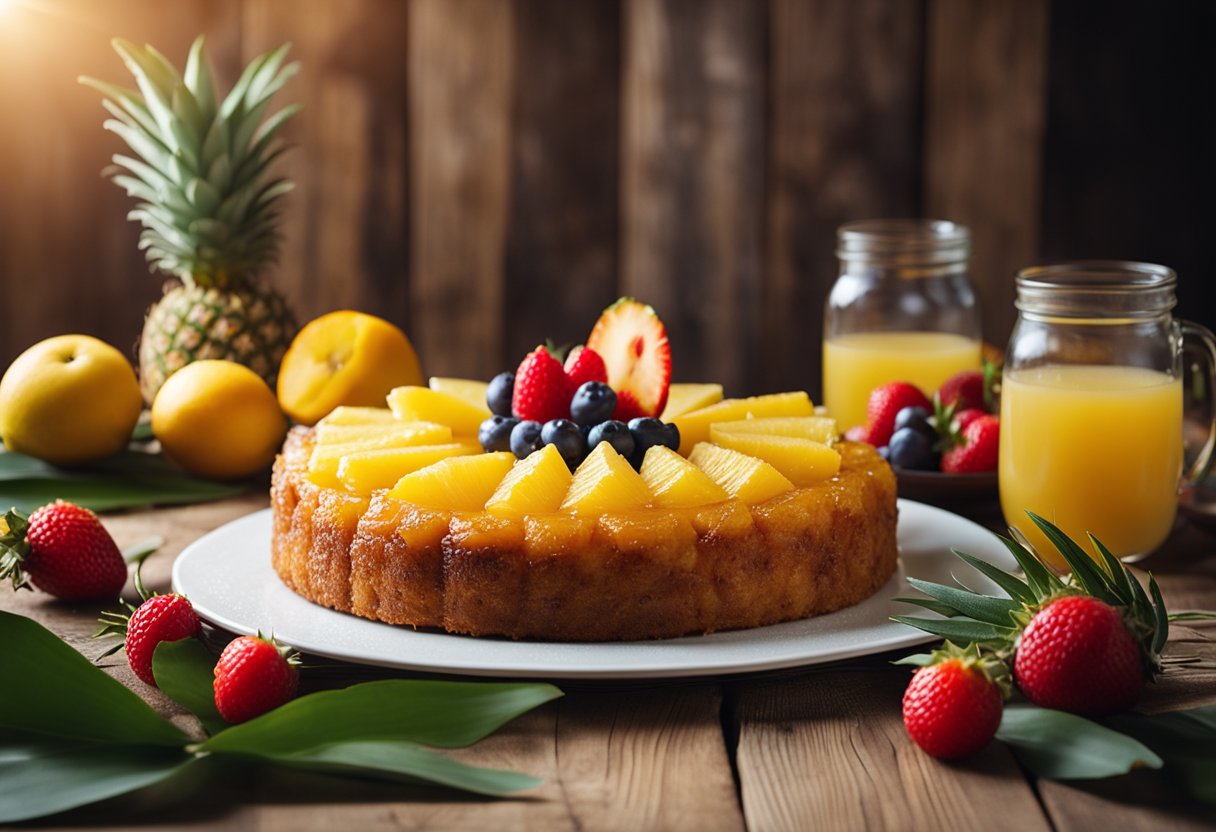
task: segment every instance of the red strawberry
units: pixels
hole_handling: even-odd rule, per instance
[[[569,406],[573,391],[561,363],[542,345],[528,354],[516,370],[512,401],[512,411],[517,418],[543,423],[553,419],[569,417]]]
[[[973,409],[985,410],[985,377],[983,372],[978,370],[967,370],[955,374],[950,377],[938,388],[937,397],[943,406],[955,404],[958,411]]]
[[[868,425],[855,425],[844,432],[844,437],[847,441],[856,442],[863,442],[873,444],[870,439],[870,430]]]
[[[183,596],[175,594],[148,596],[137,609],[128,604],[129,615],[119,612],[105,612],[100,620],[105,626],[96,636],[119,634],[124,636],[124,642],[107,651],[106,656],[125,646],[129,664],[136,676],[149,685],[158,686],[154,678],[152,661],[156,646],[162,642],[172,642],[199,635],[201,629],[201,622],[191,603]]]
[[[957,759],[976,753],[989,743],[999,727],[1003,708],[1002,688],[994,678],[996,663],[982,660],[976,647],[961,650],[947,642],[944,649],[935,653],[935,663],[921,668],[914,675],[903,697],[903,718],[906,730],[919,747],[932,756],[944,759]]]
[[[618,395],[618,410],[614,418],[624,420],[638,416],[658,417],[666,405],[671,376],[671,355],[665,327],[653,308],[632,298],[623,297],[603,311],[587,340],[587,347],[596,351],[604,360],[607,371],[607,382]]]
[[[215,703],[222,717],[231,724],[244,722],[284,704],[295,696],[299,677],[292,657],[288,657],[287,649],[261,637],[243,636],[231,641],[221,654],[214,671]]]
[[[963,443],[944,452],[941,461],[941,471],[949,473],[976,473],[996,470],[998,461],[1000,422],[998,416],[984,415],[969,422],[962,432]]]
[[[915,406],[922,407],[929,412],[933,411],[932,404],[922,391],[910,382],[892,382],[876,388],[871,392],[867,405],[867,424],[869,432],[869,442],[876,446],[887,445],[894,431],[895,417],[902,408]]]
[[[1071,595],[1056,599],[1035,615],[1022,633],[1016,649],[1014,674],[1017,684],[1027,699],[1039,706],[1089,716],[1100,716],[1125,710],[1138,701],[1145,679],[1141,649],[1125,624],[1119,610],[1094,597]]]
[[[989,415],[983,409],[967,408],[956,413],[953,418],[952,429],[960,434],[965,430],[967,426],[978,419]]]
[[[31,583],[48,593],[68,602],[111,599],[119,594],[127,580],[127,566],[116,544],[94,513],[74,504],[60,500],[37,509],[28,519],[14,509],[4,515],[0,540],[0,580],[10,579],[16,589]]]
[[[564,370],[569,380],[571,391],[577,390],[584,382],[592,381],[607,383],[608,379],[606,366],[601,356],[595,351],[583,346],[576,346],[567,356],[564,366]]]

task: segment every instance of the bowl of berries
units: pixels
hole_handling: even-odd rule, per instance
[[[850,429],[845,438],[874,444],[896,473],[900,497],[952,507],[990,503],[997,499],[997,471],[1000,423],[994,402],[999,372],[988,365],[985,369],[955,373],[931,395],[909,382],[891,382],[872,390],[867,407],[867,424]]]

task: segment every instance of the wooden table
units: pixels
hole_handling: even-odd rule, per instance
[[[532,773],[545,779],[542,787],[518,799],[489,800],[436,789],[315,778],[278,781],[273,775],[222,782],[211,791],[134,818],[93,806],[57,819],[52,828],[136,824],[133,828],[312,829],[433,829],[622,830],[921,829],[1116,830],[1213,829],[1216,810],[1185,798],[1164,774],[1145,771],[1106,781],[1062,783],[1030,779],[999,741],[966,763],[944,764],[920,752],[903,732],[899,704],[910,670],[889,665],[895,654],[794,671],[737,679],[620,684],[562,683],[567,696],[525,715],[471,749],[453,753],[466,761]],[[156,534],[167,541],[143,569],[149,588],[166,591],[171,561],[186,544],[223,523],[266,505],[265,497],[251,495],[214,504],[113,514],[104,519],[121,546]],[[1150,563],[1171,608],[1216,608],[1216,538],[1184,525]],[[1,593],[0,606],[36,618],[90,657],[102,651],[91,639],[98,608],[57,604],[40,593]],[[1141,708],[1154,711],[1216,703],[1216,673],[1180,670],[1152,688]],[[121,654],[105,662],[105,669],[175,719],[189,719],[167,699],[135,679]],[[1172,649],[1216,657],[1211,625],[1202,632],[1174,628]],[[320,686],[339,686],[362,680],[375,671],[351,665],[323,675]]]

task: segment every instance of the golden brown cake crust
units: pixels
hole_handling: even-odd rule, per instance
[[[275,463],[271,494],[273,513],[272,562],[281,579],[298,594],[323,606],[392,624],[440,628],[455,633],[563,641],[612,641],[651,639],[766,625],[830,612],[864,601],[886,582],[896,568],[896,485],[891,470],[868,444],[841,443],[842,467],[836,478],[750,507],[734,501],[686,510],[649,509],[597,518],[557,515],[509,521],[483,514],[456,514],[422,509],[378,493],[369,500],[311,484],[305,474],[314,436],[311,429],[295,428]]]

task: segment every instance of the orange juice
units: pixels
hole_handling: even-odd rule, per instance
[[[981,367],[980,341],[952,333],[936,332],[880,332],[845,334],[825,341],[823,356],[823,382],[824,404],[843,429],[866,422],[866,406],[871,390],[890,381],[909,381],[920,387],[930,398],[939,385],[956,372]]]
[[[1089,551],[1087,531],[1099,539],[1119,558],[1147,554],[1163,541],[1173,525],[1183,460],[1182,419],[1183,398],[1180,380],[1158,371],[1133,367],[1078,365],[1057,365],[1023,369],[1007,373],[1002,380],[999,478],[1001,504],[1006,521],[1026,535],[1041,555],[1061,568],[1066,565],[1024,512],[1029,509],[1049,520]]]

